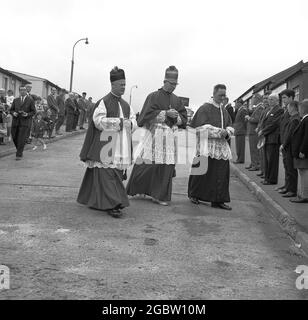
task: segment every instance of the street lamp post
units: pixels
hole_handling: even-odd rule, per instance
[[[137,85],[135,85],[131,87],[130,92],[129,105],[131,105],[132,97],[132,89],[134,88],[138,88]]]
[[[76,44],[83,40],[85,40],[85,44],[89,44],[88,39],[89,38],[82,38],[75,42],[75,45],[74,43],[72,54],[71,67],[70,84],[70,92],[72,91],[73,77],[74,61],[74,52]]]

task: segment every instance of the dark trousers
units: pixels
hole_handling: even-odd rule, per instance
[[[79,117],[79,112],[78,114],[74,114],[73,126],[73,130],[75,130],[77,126]]]
[[[52,122],[50,125],[48,134],[49,138],[51,137],[57,121],[56,118],[57,120],[57,116],[55,115],[51,115],[50,118]]]
[[[278,180],[279,160],[279,145],[277,144],[266,144],[264,149],[265,153],[265,181],[266,181],[273,184],[277,184]]]
[[[260,163],[260,167],[261,173],[263,173],[264,175],[265,171],[264,167],[265,165],[265,156],[264,147],[263,147],[259,149]]]
[[[252,167],[260,169],[260,163],[259,150],[257,149],[258,139],[259,139],[257,135],[255,134],[250,134],[249,137],[249,143],[250,151],[251,163]]]
[[[66,132],[72,131],[73,130],[74,118],[74,114],[68,113],[66,119]]]
[[[15,146],[17,150],[16,155],[18,157],[22,157],[23,155],[24,146],[25,146],[27,138],[28,138],[29,128],[28,126],[13,126],[12,129],[12,133],[11,131],[13,141]]]
[[[285,188],[288,184],[287,168],[287,158],[286,151],[284,150],[282,150],[282,156],[283,164],[285,172],[285,177],[284,186]]]
[[[84,110],[80,110],[79,121],[79,127],[82,128],[83,128],[84,122],[85,124],[86,116],[86,111]]]
[[[245,162],[245,135],[236,135],[235,138],[235,144],[236,148],[237,160],[239,162]]]
[[[56,132],[58,132],[63,124],[64,122],[64,117],[66,116],[62,115],[59,115],[57,120],[55,128]]]
[[[285,155],[285,166],[286,184],[286,188],[289,192],[296,193],[297,193],[298,176],[298,172],[297,169],[294,168],[294,164],[292,155],[291,150],[290,148],[286,148],[288,149],[284,151]]]

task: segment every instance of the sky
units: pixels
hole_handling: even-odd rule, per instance
[[[124,97],[128,102],[131,86],[138,85],[133,90],[132,105],[136,112],[140,110],[147,95],[162,86],[165,70],[169,65],[175,65],[179,71],[178,86],[174,94],[190,98],[190,106],[195,109],[210,99],[214,84],[223,83],[227,85],[227,94],[232,101],[254,84],[302,60],[308,61],[307,27],[303,21],[307,20],[308,0],[257,0],[192,0],[188,1],[160,0],[89,0],[85,1],[77,0],[31,0],[23,1],[14,1],[1,1],[1,22],[2,28],[0,58],[0,67],[45,78],[69,90],[72,49],[75,42],[80,38],[89,37],[89,44],[80,41],[76,46],[73,90],[77,92],[86,91],[95,101],[107,94],[110,90],[109,72],[116,65],[125,70],[127,86]]]

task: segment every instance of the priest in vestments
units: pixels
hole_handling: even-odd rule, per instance
[[[164,83],[162,88],[148,95],[138,118],[138,126],[143,128],[144,135],[142,140],[135,152],[135,163],[129,180],[127,186],[127,194],[132,196],[137,195],[150,196],[154,202],[166,206],[171,199],[172,187],[172,179],[175,175],[175,166],[177,159],[177,150],[176,137],[179,128],[185,128],[187,121],[187,113],[186,109],[183,105],[180,98],[173,93],[177,85],[178,75],[178,71],[173,65],[166,69]]]
[[[85,163],[86,169],[82,184],[79,191],[77,201],[92,208],[105,211],[113,217],[119,217],[123,214],[120,210],[130,205],[129,204],[125,188],[123,184],[124,172],[132,162],[132,132],[137,126],[134,113],[127,102],[120,97],[124,94],[126,84],[124,71],[116,67],[110,72],[111,92],[97,102],[91,119],[80,155],[80,159]]]
[[[235,130],[231,127],[232,121],[228,112],[222,105],[222,101],[226,95],[226,86],[220,83],[214,87],[213,98],[210,102],[203,105],[196,112],[190,125],[198,130],[202,130],[207,129],[208,148],[206,154],[198,155],[194,160],[193,169],[198,168],[205,159],[201,157],[206,157],[208,165],[206,172],[199,172],[195,170],[194,175],[192,173],[189,178],[188,195],[193,203],[198,204],[202,201],[207,202],[211,202],[212,207],[228,210],[232,208],[224,203],[230,202],[229,185],[230,172],[229,161],[232,157],[231,150],[228,141]]]

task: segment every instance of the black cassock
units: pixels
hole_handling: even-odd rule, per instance
[[[229,160],[220,159],[220,160],[208,157],[208,168],[206,173],[202,175],[190,175],[188,186],[188,196],[191,198],[196,198],[202,201],[221,203],[230,202],[229,185],[230,173]],[[206,103],[198,109],[193,118],[190,125],[195,128],[208,124],[218,128],[222,128],[221,112],[219,108],[210,103]],[[229,126],[231,126],[232,121],[228,112],[223,107],[222,111],[223,119],[223,128],[225,129]],[[195,158],[193,167],[198,167],[200,159]]]

